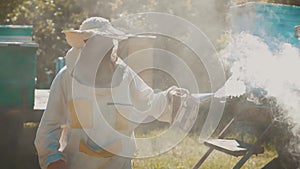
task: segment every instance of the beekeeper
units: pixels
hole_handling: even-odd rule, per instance
[[[142,122],[148,116],[152,116],[159,120],[167,122],[172,122],[172,93],[183,93],[188,94],[186,90],[175,87],[172,87],[165,91],[158,93],[154,93],[152,89],[132,70],[117,56],[118,45],[118,41],[126,39],[130,36],[113,27],[108,20],[100,17],[93,17],[85,20],[81,25],[79,30],[68,31],[64,31],[67,41],[72,47],[66,54],[66,66],[59,72],[54,80],[50,89],[50,94],[47,106],[40,123],[35,140],[35,144],[38,154],[40,165],[42,169],[81,169],[85,168],[90,169],[127,169],[131,168],[131,160],[134,156],[136,148],[133,132],[136,126]]]

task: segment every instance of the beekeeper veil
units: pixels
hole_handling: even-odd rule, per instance
[[[121,65],[117,66],[116,62],[118,58],[117,55],[118,41],[109,37],[105,37],[101,35],[95,35],[87,40],[85,45],[82,50],[79,57],[76,62],[72,75],[76,80],[82,84],[92,87],[98,87],[101,85],[97,83],[99,78],[102,78],[106,76],[111,77],[116,74],[121,76],[124,68]],[[102,69],[103,67],[111,69],[109,70]],[[112,86],[107,86],[110,87]]]
[[[125,40],[132,37],[143,38],[156,38],[152,36],[135,35],[126,33],[112,26],[112,25],[107,19],[100,17],[92,17],[85,20],[81,25],[79,30],[70,30],[62,31],[65,33],[67,42],[73,47],[68,53],[66,58],[66,62],[69,70],[74,78],[79,82],[83,84],[91,86],[95,86],[96,75],[99,75],[99,71],[101,68],[100,63],[104,61],[103,63],[109,64],[114,63],[118,60],[120,64],[117,64],[114,75],[114,77],[118,77],[124,69],[124,63],[117,57],[118,41]],[[106,67],[107,65],[102,64],[102,67]],[[101,73],[105,72],[103,68]],[[113,80],[113,82],[117,82]],[[120,78],[113,78],[118,79]]]
[[[72,72],[74,68],[76,62],[80,55],[80,54],[86,43],[86,41],[95,35],[102,35],[103,37],[107,37],[112,39],[126,39],[129,35],[113,27],[110,22],[106,19],[101,17],[91,17],[82,22],[82,23],[79,30],[64,30],[63,32],[66,36],[67,43],[72,47],[67,53],[65,58],[66,62],[69,72]],[[99,44],[97,44],[97,47],[100,48]],[[114,43],[118,41],[114,40]]]

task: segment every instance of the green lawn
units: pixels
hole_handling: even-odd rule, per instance
[[[194,135],[189,135],[179,144],[171,150],[166,153],[160,155],[155,157],[142,159],[133,159],[133,169],[191,169],[197,162],[206,151],[208,148],[198,141],[198,136]],[[216,151],[214,151],[208,158],[201,167],[201,169],[228,169],[232,168],[241,157],[235,157]],[[241,169],[255,169],[260,168],[277,156],[277,155],[273,148],[267,147],[264,154],[261,154],[257,156],[252,156],[246,163]],[[165,130],[157,130],[144,135],[139,133],[136,137],[144,137],[152,137],[164,131]],[[36,127],[38,124],[30,123],[26,123],[25,128],[29,128]],[[148,148],[141,147],[145,150]],[[175,136],[177,134],[172,134],[172,136]]]
[[[200,144],[196,136],[188,136],[178,145],[174,148],[168,152],[156,157],[151,158],[139,159],[135,159],[133,162],[133,169],[183,169],[188,169],[192,168],[194,164],[198,161],[208,148],[202,144]],[[228,169],[233,167],[234,165],[241,157],[234,157],[220,152],[214,151],[208,158],[204,163],[201,168],[206,169]],[[256,156],[252,156],[246,163],[243,167],[243,169],[253,169],[260,168],[277,156],[276,152],[267,148],[264,154]]]

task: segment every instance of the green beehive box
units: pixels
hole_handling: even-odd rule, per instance
[[[34,103],[34,91],[35,87],[36,67],[36,52],[38,45],[32,41],[32,26],[1,25],[0,26],[0,88],[0,108],[16,108],[20,107],[27,108],[32,108]]]

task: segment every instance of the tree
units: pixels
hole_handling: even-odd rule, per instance
[[[142,1],[136,0],[107,0],[103,1],[91,0],[82,0],[78,1],[74,0],[3,0],[0,4],[0,24],[28,24],[34,26],[33,39],[39,44],[39,48],[37,52],[37,72],[38,82],[46,78],[45,69],[49,69],[54,70],[54,63],[56,58],[64,55],[69,47],[64,39],[64,35],[60,32],[64,29],[77,28],[84,19],[91,16],[101,16],[109,19],[114,18],[118,18],[125,15],[140,12],[153,11],[170,13],[184,18],[192,22],[204,31],[212,39],[214,44],[218,46],[218,41],[221,35],[226,31],[228,27],[225,14],[230,0],[222,1],[214,0],[216,1],[207,0],[203,1],[195,0],[189,0],[185,1],[175,0],[171,3],[167,0],[146,0]],[[259,0],[264,1],[289,4],[300,5],[298,0]],[[233,0],[232,4],[246,2],[249,0]]]
[[[2,0],[0,4],[0,24],[4,24],[7,23],[8,19],[7,21],[7,14],[11,12],[21,3],[22,3],[23,0]]]
[[[54,64],[57,57],[64,55],[69,47],[64,39],[64,34],[63,36],[62,30],[72,28],[76,28],[87,15],[83,10],[76,2],[76,0],[55,0],[57,1],[51,0],[15,0],[9,3],[5,6],[10,6],[14,9],[10,10],[6,10],[7,14],[1,17],[1,24],[8,24],[33,25],[33,37],[34,41],[38,43],[39,47],[37,51],[37,73],[38,83],[47,79],[47,75],[45,73],[45,69],[55,70]]]

